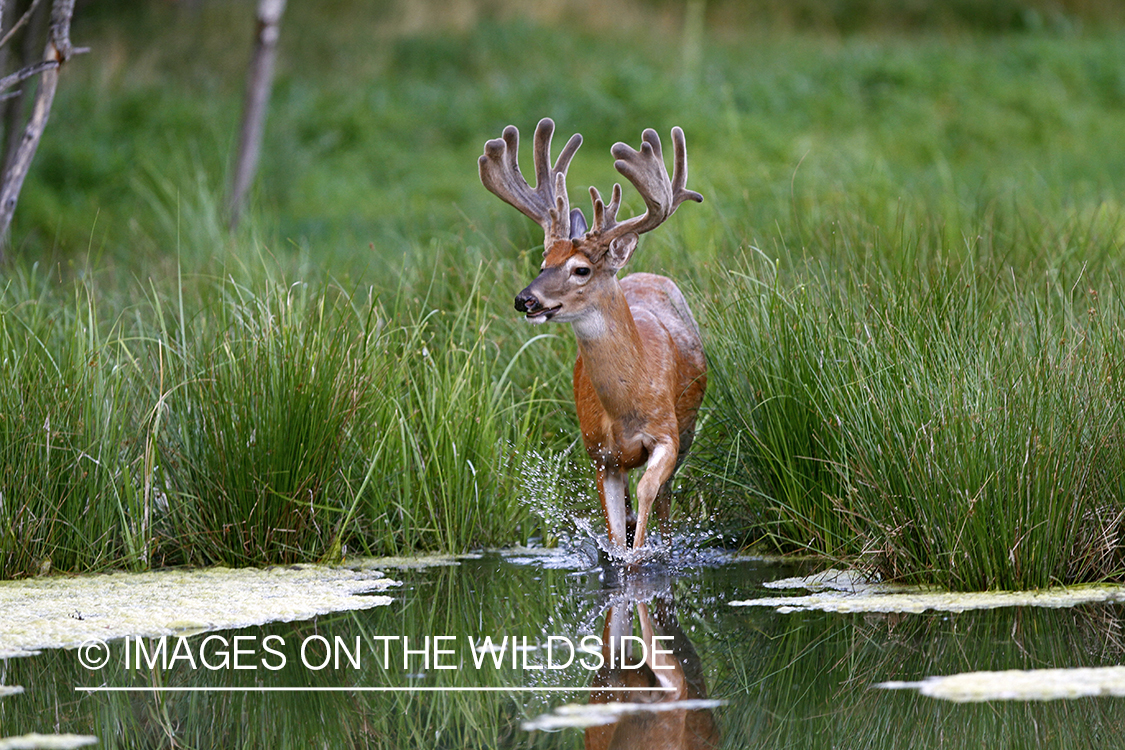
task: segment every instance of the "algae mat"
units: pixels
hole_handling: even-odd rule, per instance
[[[1034,591],[1002,591],[958,593],[928,588],[871,582],[850,571],[829,570],[806,578],[790,578],[769,582],[763,586],[773,589],[806,589],[814,593],[797,596],[767,597],[730,601],[730,606],[751,607],[774,607],[779,614],[814,610],[842,613],[919,613],[928,611],[959,612],[1014,607],[1065,608],[1090,603],[1106,603],[1125,602],[1125,586],[1113,584],[1089,585]]]
[[[108,641],[129,636],[154,637],[247,627],[273,622],[303,620],[331,612],[366,609],[391,603],[392,598],[377,594],[399,584],[376,570],[303,565],[262,569],[233,569],[217,568],[45,578],[0,582],[0,658],[31,655],[44,648],[75,648],[90,640]]]
[[[875,686],[887,689],[918,689],[922,695],[959,703],[1007,700],[1022,701],[1043,701],[1104,696],[1125,697],[1125,666],[1109,667],[1060,669],[1016,670],[974,672],[931,677],[915,682],[885,682]]]
[[[0,738],[0,750],[71,750],[92,745],[98,742],[97,737],[85,735],[49,735],[33,733],[16,737]]]

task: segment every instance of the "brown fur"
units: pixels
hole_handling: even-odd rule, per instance
[[[627,472],[645,466],[659,437],[668,436],[676,462],[661,471],[657,487],[661,501],[652,498],[665,535],[669,532],[670,498],[665,488],[692,445],[697,415],[706,385],[706,364],[697,325],[682,295],[670,278],[643,273],[628,276],[618,284],[628,310],[616,309],[615,325],[607,337],[597,341],[579,341],[579,354],[573,375],[574,396],[585,447],[596,467],[601,485],[607,470]]]
[[[591,684],[601,689],[591,694],[590,704],[603,704],[619,702],[656,704],[666,702],[706,699],[707,695],[699,656],[677,621],[670,601],[658,597],[649,604],[635,602],[640,622],[642,637],[649,651],[649,660],[635,669],[609,668],[609,640],[625,632],[632,634],[630,611],[635,603],[615,604],[607,615],[602,637],[603,667],[595,673]],[[586,750],[613,750],[617,748],[648,750],[701,750],[718,748],[721,737],[710,709],[682,709],[629,713],[612,723],[588,728],[584,736]],[[623,687],[636,688],[675,688],[671,690],[619,690]],[[654,656],[655,646],[673,653]]]
[[[508,125],[501,138],[488,141],[478,163],[484,187],[540,224],[545,234],[543,263],[538,277],[516,297],[516,308],[535,324],[552,320],[572,323],[578,340],[579,356],[574,369],[574,395],[585,446],[596,466],[598,491],[613,544],[625,547],[630,513],[628,471],[645,467],[638,485],[633,547],[643,547],[649,514],[655,505],[664,532],[669,531],[669,482],[690,447],[706,383],[706,366],[699,330],[678,287],[668,278],[651,274],[634,274],[618,282],[617,273],[629,262],[641,235],[663,224],[683,201],[701,202],[703,196],[686,188],[687,164],[684,133],[673,127],[674,173],[668,178],[658,135],[651,128],[643,131],[640,151],[618,142],[611,149],[617,169],[631,181],[645,202],[645,214],[622,221],[616,219],[621,200],[621,185],[615,185],[607,204],[593,187],[593,228],[588,228],[580,210],[570,210],[565,183],[566,171],[582,137],[573,135],[552,167],[549,147],[555,124],[546,117],[536,127],[534,158],[537,186],[531,189],[518,167],[518,129]]]

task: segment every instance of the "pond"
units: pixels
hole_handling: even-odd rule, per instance
[[[608,575],[582,551],[511,550],[420,566],[393,560],[380,569],[399,583],[378,591],[378,606],[228,630],[185,626],[176,636],[110,639],[103,662],[92,669],[84,649],[52,649],[0,661],[0,725],[0,738],[36,733],[97,737],[99,747],[267,748],[350,747],[413,748],[753,747],[757,748],[1042,747],[1108,747],[1125,737],[1125,702],[1115,697],[967,702],[930,697],[916,689],[927,677],[983,671],[1110,667],[1122,663],[1124,608],[1118,592],[1068,606],[1011,606],[963,611],[840,612],[786,605],[744,606],[766,598],[806,596],[791,580],[778,589],[765,584],[814,570],[705,550],[624,574]]]

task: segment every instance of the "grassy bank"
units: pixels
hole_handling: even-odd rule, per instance
[[[2,488],[0,576],[13,577],[53,569],[71,571],[121,564],[136,568],[173,563],[261,564],[338,558],[346,551],[382,554],[421,550],[460,550],[479,545],[511,543],[539,533],[538,521],[520,504],[521,468],[529,449],[541,449],[554,409],[534,375],[522,386],[511,373],[532,360],[556,356],[543,340],[506,351],[494,341],[495,329],[479,287],[485,268],[463,280],[465,301],[435,300],[306,281],[291,282],[256,271],[253,278],[191,277],[138,290],[106,290],[95,277],[61,284],[36,270],[14,275],[0,299],[0,342],[6,386],[0,398]]]
[[[667,273],[679,281],[704,325],[713,376],[698,448],[684,472],[681,510],[732,528],[740,541],[855,560],[885,575],[967,588],[1038,586],[1121,574],[1121,273],[1125,46],[1113,6],[1000,3],[983,15],[974,4],[916,4],[908,15],[880,3],[770,5],[749,16],[740,4],[617,3],[615,29],[595,11],[581,28],[556,4],[464,6],[458,14],[417,3],[379,9],[343,3],[329,16],[299,4],[288,11],[258,190],[245,227],[228,235],[221,206],[252,26],[252,3],[88,8],[73,37],[95,52],[68,67],[53,119],[23,193],[0,297],[0,577],[121,565],[288,562],[361,551],[458,550],[546,535],[543,507],[593,508],[585,468],[566,463],[576,431],[568,390],[573,345],[564,327],[538,338],[515,317],[509,300],[538,267],[537,230],[481,188],[474,168],[482,143],[513,121],[527,134],[541,115],[587,138],[571,170],[571,195],[618,180],[607,151],[614,140],[636,141],[643,127],[686,129],[693,187],[706,195],[644,241],[633,269]]]
[[[1081,267],[1019,279],[1009,269],[974,265],[932,268],[926,277],[810,270],[795,282],[780,281],[772,264],[757,257],[730,275],[729,303],[711,317],[712,421],[705,454],[710,476],[727,485],[736,506],[726,516],[755,507],[759,513],[743,519],[786,549],[806,549],[862,564],[884,576],[935,583],[956,589],[1031,588],[1118,575],[1123,566],[1119,539],[1122,504],[1122,307],[1115,281],[1089,279]]]

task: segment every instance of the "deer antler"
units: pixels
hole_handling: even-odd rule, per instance
[[[687,167],[685,136],[681,128],[673,127],[672,134],[674,153],[674,171],[670,181],[664,164],[660,139],[654,129],[643,130],[641,147],[638,151],[619,141],[610,150],[615,159],[615,168],[631,182],[639,192],[647,207],[646,214],[618,223],[616,217],[621,198],[621,185],[615,183],[609,205],[605,204],[596,188],[591,187],[590,191],[594,204],[594,225],[589,235],[598,237],[606,246],[615,239],[629,233],[641,234],[653,230],[665,221],[684,200],[702,202],[703,198],[699,193],[686,189]]]
[[[538,122],[534,138],[533,153],[537,185],[533,190],[522,175],[518,165],[519,132],[515,126],[510,125],[503,130],[502,138],[486,141],[484,153],[478,160],[481,181],[488,190],[538,223],[544,230],[547,244],[556,239],[569,239],[571,230],[570,212],[565,183],[566,172],[573,157],[582,142],[581,134],[572,135],[552,168],[550,161],[550,144],[555,125],[549,117]]]

